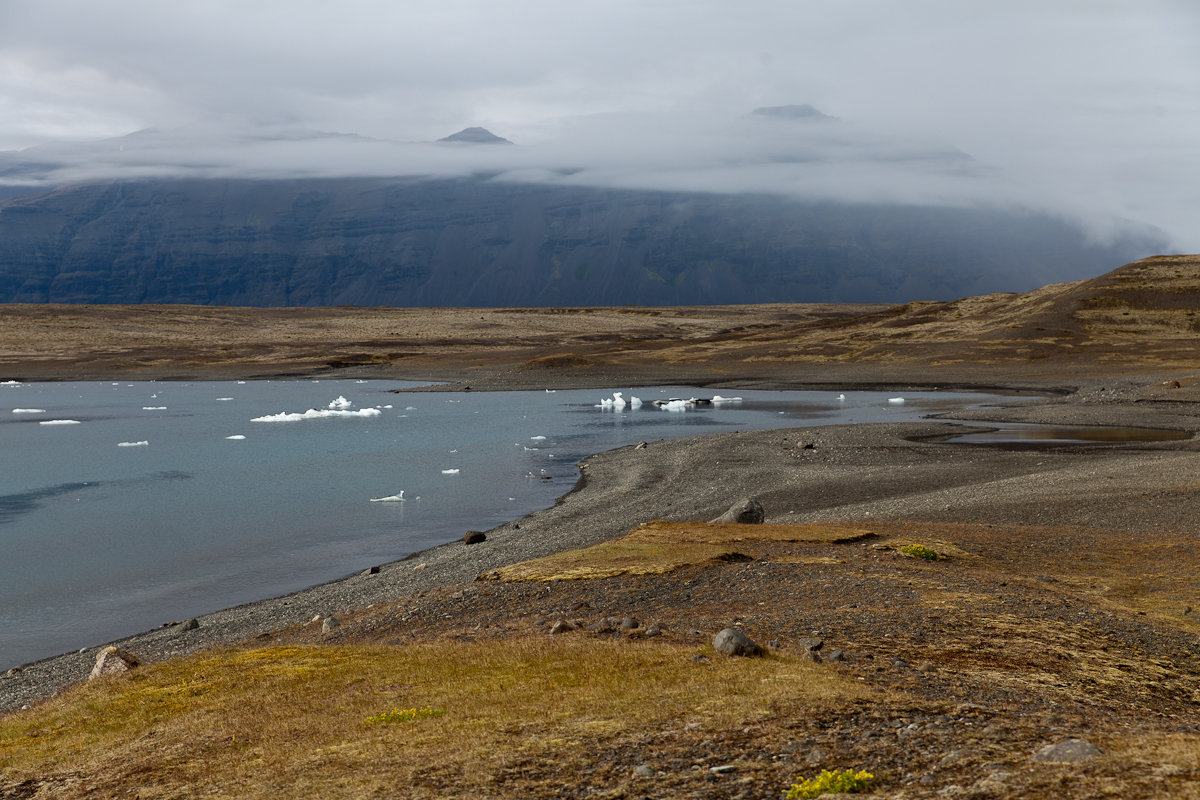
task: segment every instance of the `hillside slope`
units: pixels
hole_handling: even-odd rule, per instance
[[[158,303],[241,306],[434,306],[695,305],[788,302],[898,303],[919,299],[943,300],[998,291],[1018,291],[1089,275],[1163,249],[1150,232],[1103,246],[1088,242],[1081,231],[1048,216],[991,210],[802,203],[768,196],[663,193],[467,180],[330,179],[326,180],[164,180],[90,183],[0,202],[0,303]]]

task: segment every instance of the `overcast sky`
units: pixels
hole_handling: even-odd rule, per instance
[[[1177,250],[1200,251],[1200,2],[1074,0],[759,2],[572,0],[389,2],[254,2],[0,0],[0,150],[106,139],[153,127],[164,132],[132,141],[116,157],[103,148],[46,148],[62,163],[33,177],[47,182],[127,175],[184,174],[228,175],[455,174],[490,168],[512,179],[717,191],[773,191],[807,197],[886,202],[994,203],[1050,210],[1082,221],[1099,237],[1120,229],[1122,218],[1163,228]],[[514,149],[418,145],[470,126],[482,126],[520,145]],[[808,103],[840,121],[809,124],[745,117],[755,107]],[[387,141],[295,138],[298,130],[350,133]]]

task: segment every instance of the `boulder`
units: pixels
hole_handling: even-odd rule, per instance
[[[480,543],[486,541],[486,534],[479,531],[467,531],[463,540],[468,545]]]
[[[109,646],[102,649],[97,655],[95,664],[88,678],[90,680],[106,675],[118,674],[130,671],[140,665],[140,660],[133,654],[113,646]]]
[[[186,631],[196,630],[201,627],[201,626],[197,618],[191,618],[182,624],[181,630]]]
[[[1052,745],[1048,745],[1042,748],[1033,756],[1033,760],[1051,762],[1077,762],[1103,755],[1103,751],[1099,748],[1085,740],[1072,738]]]
[[[745,498],[736,503],[726,512],[717,518],[710,520],[710,524],[763,524],[765,517],[765,513],[761,505],[755,500],[751,498]]]
[[[341,625],[340,621],[335,617],[330,616],[324,619],[322,623],[322,633],[328,633]]]
[[[761,647],[741,631],[731,628],[726,628],[717,634],[714,638],[713,646],[716,651],[724,654],[750,657],[763,655],[763,651]]]

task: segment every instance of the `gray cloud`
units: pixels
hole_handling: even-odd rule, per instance
[[[496,179],[711,191],[758,191],[853,201],[1021,206],[1082,220],[1100,238],[1119,229],[1122,218],[1160,226],[1182,250],[1200,251],[1200,153],[1200,8],[1190,2],[1013,2],[986,6],[945,1],[816,3],[616,2],[436,3],[190,2],[11,0],[0,7],[0,151],[0,180],[51,183],[98,178],[170,175],[281,176],[497,174]],[[478,124],[522,146],[497,149],[421,144]],[[745,117],[754,107],[810,103],[839,122]],[[360,136],[315,136],[314,129]],[[113,139],[151,126],[158,131]]]

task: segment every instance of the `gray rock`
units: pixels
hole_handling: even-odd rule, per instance
[[[805,758],[806,762],[811,765],[816,765],[825,761],[827,757],[826,751],[820,748],[815,748],[809,752]]]
[[[587,626],[587,630],[594,633],[602,633],[611,632],[615,630],[617,626],[613,624],[611,620],[607,618],[603,618]]]
[[[799,640],[798,645],[802,650],[820,651],[823,646],[823,640],[815,637],[806,637]]]
[[[894,666],[901,669],[908,669],[910,668],[909,664],[902,659],[898,658],[894,658],[891,663]]]
[[[106,675],[119,674],[129,671],[139,666],[141,662],[133,653],[109,645],[98,652],[95,664],[88,678],[90,680]]]
[[[324,619],[322,623],[322,632],[327,633],[340,626],[341,624],[337,618],[332,616]]]
[[[691,661],[694,663],[710,663],[710,659],[706,656],[702,654],[697,654],[692,656]]]
[[[366,576],[370,575],[379,574],[381,570],[381,566],[372,566],[362,571],[360,575]]]
[[[652,778],[656,776],[656,771],[648,765],[643,764],[634,769],[634,774],[639,777],[648,778]]]
[[[1033,756],[1033,760],[1051,762],[1076,762],[1104,755],[1103,751],[1099,748],[1085,740],[1072,738],[1052,745],[1048,745],[1042,748]]]
[[[800,660],[807,661],[814,663],[823,663],[823,658],[819,653],[813,650],[806,650],[801,651]]]
[[[925,662],[920,665],[917,668],[918,671],[924,673],[932,673],[937,671],[937,667],[930,662]]]
[[[726,512],[720,516],[711,520],[710,524],[763,524],[765,517],[765,513],[761,505],[755,499],[747,498],[736,503]]]
[[[843,651],[839,649],[834,649],[826,656],[826,660],[830,662],[841,662],[845,660],[845,657]]]
[[[195,618],[191,618],[182,624],[181,630],[186,631],[195,630],[201,627],[199,621]]]
[[[729,774],[735,772],[738,768],[734,765],[721,765],[712,767],[708,770],[711,774],[718,775]]]
[[[752,657],[762,655],[763,651],[761,647],[742,632],[733,628],[725,628],[714,637],[713,646],[716,651],[722,654]]]
[[[556,621],[549,629],[549,633],[553,635],[569,632],[572,628],[569,623],[561,621]]]
[[[662,631],[657,628],[650,628],[645,631],[644,636],[648,638],[662,636]]]
[[[480,543],[486,541],[486,534],[480,531],[468,531],[464,536],[463,542],[468,545]]]
[[[630,617],[626,617],[621,620],[619,627],[623,630],[633,630],[638,628],[640,624],[636,618]]]

